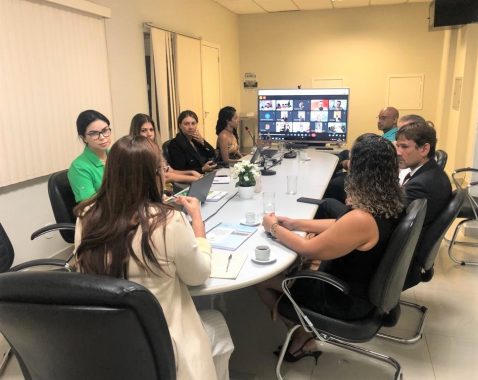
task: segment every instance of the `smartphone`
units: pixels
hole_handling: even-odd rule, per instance
[[[311,204],[320,205],[323,201],[324,200],[313,198],[301,197],[297,199],[297,202],[307,203]]]

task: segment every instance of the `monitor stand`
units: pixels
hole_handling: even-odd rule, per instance
[[[333,150],[334,148],[326,146],[326,144],[324,143],[318,143],[315,147],[316,150]]]

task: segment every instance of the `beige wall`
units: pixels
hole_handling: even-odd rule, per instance
[[[220,45],[221,49],[222,99],[222,104],[230,104],[239,106],[239,52],[238,17],[211,0],[93,0],[94,2],[112,8],[112,18],[106,21],[107,39],[110,68],[113,110],[113,118],[118,137],[128,133],[130,120],[135,113],[148,111],[143,39],[143,22],[151,22],[169,30],[201,37],[205,40]]]
[[[116,139],[128,133],[130,120],[135,113],[148,111],[142,26],[143,22],[149,21],[172,30],[197,36],[221,46],[222,68],[222,104],[239,105],[239,54],[238,17],[210,0],[92,0],[98,4],[112,8],[112,18],[106,21],[106,32],[111,83],[113,115],[112,119]],[[32,242],[29,237],[34,230],[54,221],[47,193],[46,182],[48,178],[44,177],[6,187],[0,188],[0,222],[7,231],[16,251],[15,264],[31,259],[46,257],[62,252],[67,247],[58,234],[40,238]],[[95,84],[91,83],[91,91],[95,90]]]
[[[260,88],[294,88],[300,83],[304,89],[310,87],[312,77],[343,77],[345,86],[351,88],[349,123],[350,129],[349,146],[359,134],[376,130],[376,117],[380,109],[387,105],[387,76],[393,74],[424,74],[423,110],[400,110],[401,114],[418,113],[434,121],[435,117],[444,35],[442,31],[428,32],[428,4],[413,4],[407,5],[357,8],[328,11],[291,12],[268,15],[255,15],[241,16],[239,20],[241,58],[241,76],[246,72],[256,72]],[[243,90],[241,96],[242,112],[256,112],[256,91]]]
[[[441,84],[441,89],[438,95],[437,114],[438,123],[442,126],[440,135],[441,145],[449,154],[449,159],[446,170],[450,173],[453,169],[468,166],[476,166],[477,158],[475,149],[477,145],[478,97],[478,79],[477,75],[478,51],[477,41],[478,37],[478,25],[471,24],[459,29],[446,30],[443,53],[443,66]],[[454,93],[458,91],[454,88],[455,78],[463,78],[463,86],[461,90],[459,108],[452,107]]]

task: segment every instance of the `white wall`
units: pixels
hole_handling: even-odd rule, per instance
[[[47,178],[43,177],[37,179],[6,187],[0,189],[0,221],[9,236],[15,251],[15,258],[14,265],[28,260],[53,256],[63,251],[67,246],[58,232],[52,233],[50,239],[44,236],[42,236],[33,241],[29,240],[32,232],[48,224],[55,223],[48,197],[46,182]]]

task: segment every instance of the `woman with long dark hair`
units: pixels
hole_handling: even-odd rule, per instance
[[[239,150],[239,139],[237,130],[239,126],[239,117],[235,108],[230,106],[226,106],[219,111],[216,127],[217,143],[217,147],[219,151],[219,156],[222,163],[227,164],[237,162],[242,156]]]
[[[75,231],[76,265],[80,272],[124,278],[142,284],[158,298],[166,318],[174,346],[178,379],[203,379],[228,378],[227,365],[233,347],[225,321],[218,312],[209,311],[204,314],[207,318],[200,319],[186,285],[199,285],[209,278],[211,267],[211,247],[206,238],[198,200],[190,197],[178,197],[176,202],[185,208],[191,219],[191,225],[183,213],[163,203],[162,158],[160,148],[149,138],[126,136],[117,141],[110,151],[101,188],[94,197],[80,204],[74,211],[78,217]],[[214,332],[208,338],[206,330]]]
[[[362,317],[369,313],[373,308],[367,293],[369,283],[376,270],[403,208],[401,191],[398,180],[398,162],[396,150],[392,143],[382,137],[372,134],[359,136],[352,148],[349,173],[346,182],[347,204],[351,210],[339,219],[319,220],[300,220],[274,215],[265,215],[263,221],[264,229],[272,234],[278,241],[296,252],[303,260],[320,262],[318,270],[331,274],[345,281],[351,285],[350,295],[345,295],[333,287],[322,282],[306,279],[296,280],[290,291],[300,303],[321,313],[346,319],[354,319]],[[315,344],[310,335],[301,329],[294,337],[285,358],[286,361],[296,361],[306,356],[319,356],[318,352],[313,351]],[[282,292],[281,283],[284,276],[279,276],[258,286],[259,295],[272,310],[278,298]],[[318,235],[308,239],[295,234],[294,229]]]
[[[154,122],[150,116],[145,114],[139,113],[132,118],[130,128],[130,136],[143,136],[148,138],[158,144],[158,133]],[[191,183],[202,177],[201,174],[194,170],[177,170],[169,166],[169,162],[165,161],[165,167],[164,178],[167,183],[175,182],[184,183]]]
[[[77,157],[72,163],[68,171],[68,179],[76,200],[78,202],[82,201],[92,196],[97,192],[101,185],[104,171],[104,166],[107,159],[108,151],[111,144],[111,131],[110,122],[107,117],[95,110],[87,110],[80,113],[76,122],[78,136],[81,139],[85,146],[82,154]]]
[[[198,116],[191,110],[181,111],[178,117],[178,125],[179,131],[175,137],[170,141],[169,148],[169,163],[175,170],[194,170],[201,173],[206,173],[215,169],[217,165],[214,161],[216,157],[214,148],[200,135],[198,128]]]

